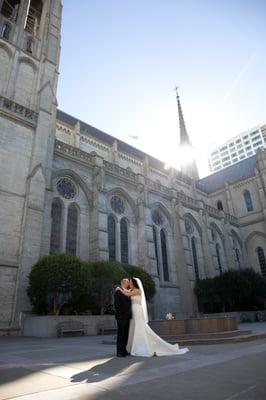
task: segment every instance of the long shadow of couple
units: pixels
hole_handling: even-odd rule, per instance
[[[143,357],[134,357],[128,356],[130,357],[120,358],[114,357],[109,359],[105,362],[102,362],[103,359],[98,359],[98,363],[91,368],[87,370],[74,375],[71,378],[71,382],[84,382],[84,381],[88,383],[99,382],[104,380],[115,376],[120,374],[121,376],[124,371],[126,375],[133,366],[132,372],[136,370],[140,364],[141,363],[145,362]],[[134,364],[137,364],[135,369]]]

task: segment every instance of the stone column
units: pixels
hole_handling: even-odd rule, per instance
[[[180,222],[180,218],[182,214],[182,205],[173,197],[171,204],[173,219],[173,234],[175,246],[175,256],[177,267],[177,276],[180,293],[181,310],[185,318],[186,317],[191,317],[196,315],[197,309],[197,304],[195,296],[189,280],[186,261],[185,256],[182,240]]]
[[[95,154],[94,159],[94,164],[92,188],[92,202],[90,216],[90,232],[89,236],[90,246],[89,258],[93,261],[102,260],[108,260],[109,256],[108,245],[107,218],[107,215],[105,201],[104,175],[103,159]]]
[[[199,201],[200,207],[199,215],[200,219],[200,224],[202,231],[202,246],[204,262],[204,269],[206,278],[210,278],[214,276],[215,276],[215,268],[214,268],[212,256],[210,246],[208,230],[209,230],[209,218],[207,213],[204,209],[204,205],[203,201]]]
[[[229,184],[226,181],[225,186],[225,188],[226,200],[229,214],[234,215],[235,215],[235,213],[233,205],[232,196]]]
[[[221,221],[222,231],[224,237],[225,255],[225,259],[227,267],[228,268],[232,268],[234,265],[234,258],[231,241],[231,234],[230,229],[231,231],[231,226],[230,224],[225,217],[223,211],[220,211],[220,213],[223,213],[223,216]]]
[[[138,188],[137,186],[138,193],[137,206],[138,212],[137,225],[138,255],[139,265],[145,267],[145,269],[149,270],[148,244],[146,234],[146,220],[145,216],[146,200],[147,193],[145,193],[145,181],[144,176],[138,174]]]
[[[80,123],[79,121],[75,124],[74,129],[74,140],[72,145],[78,148],[80,148]]]
[[[113,163],[117,163],[118,159],[118,153],[117,144],[117,140],[114,140],[113,144],[111,148],[111,162]]]
[[[265,233],[266,231],[266,187],[263,187],[263,183],[262,174],[257,170],[259,169],[255,169],[256,181],[257,182],[259,195],[260,203],[264,217],[264,221]]]

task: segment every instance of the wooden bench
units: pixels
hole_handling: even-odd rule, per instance
[[[87,330],[87,325],[84,324],[84,323],[77,321],[63,321],[65,322],[60,322],[57,326],[57,336],[62,336],[66,333],[80,333],[83,335],[85,335]]]

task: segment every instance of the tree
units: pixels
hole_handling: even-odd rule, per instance
[[[155,284],[155,283],[151,275],[143,269],[143,268],[131,265],[122,265],[126,272],[126,275],[130,278],[134,277],[138,278],[142,281],[143,287],[145,292],[146,300],[149,301],[154,297],[156,291]]]
[[[199,307],[201,311],[237,311],[257,309],[264,307],[266,296],[266,280],[252,269],[246,269],[239,271],[230,270],[214,278],[201,280],[196,283],[195,292],[199,302]]]
[[[38,313],[43,314],[52,313],[56,315],[60,313],[62,306],[72,302],[77,303],[77,312],[79,312],[78,305],[80,297],[86,296],[90,285],[90,272],[85,263],[81,261],[78,257],[63,253],[43,257],[34,265],[29,275],[29,280],[28,295],[34,310]]]
[[[114,289],[114,287],[120,283],[121,279],[125,277],[125,271],[120,263],[116,262],[104,261],[97,262],[88,262],[87,266],[90,272],[91,282],[90,280],[89,297],[90,307],[93,314],[99,314],[103,315],[108,309],[111,303]]]

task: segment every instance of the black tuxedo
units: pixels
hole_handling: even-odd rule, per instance
[[[125,355],[127,353],[126,348],[127,343],[128,339],[129,327],[129,322],[131,318],[131,301],[130,297],[125,296],[120,290],[116,290],[114,297],[115,313],[115,317],[117,321],[117,354],[121,355]]]

